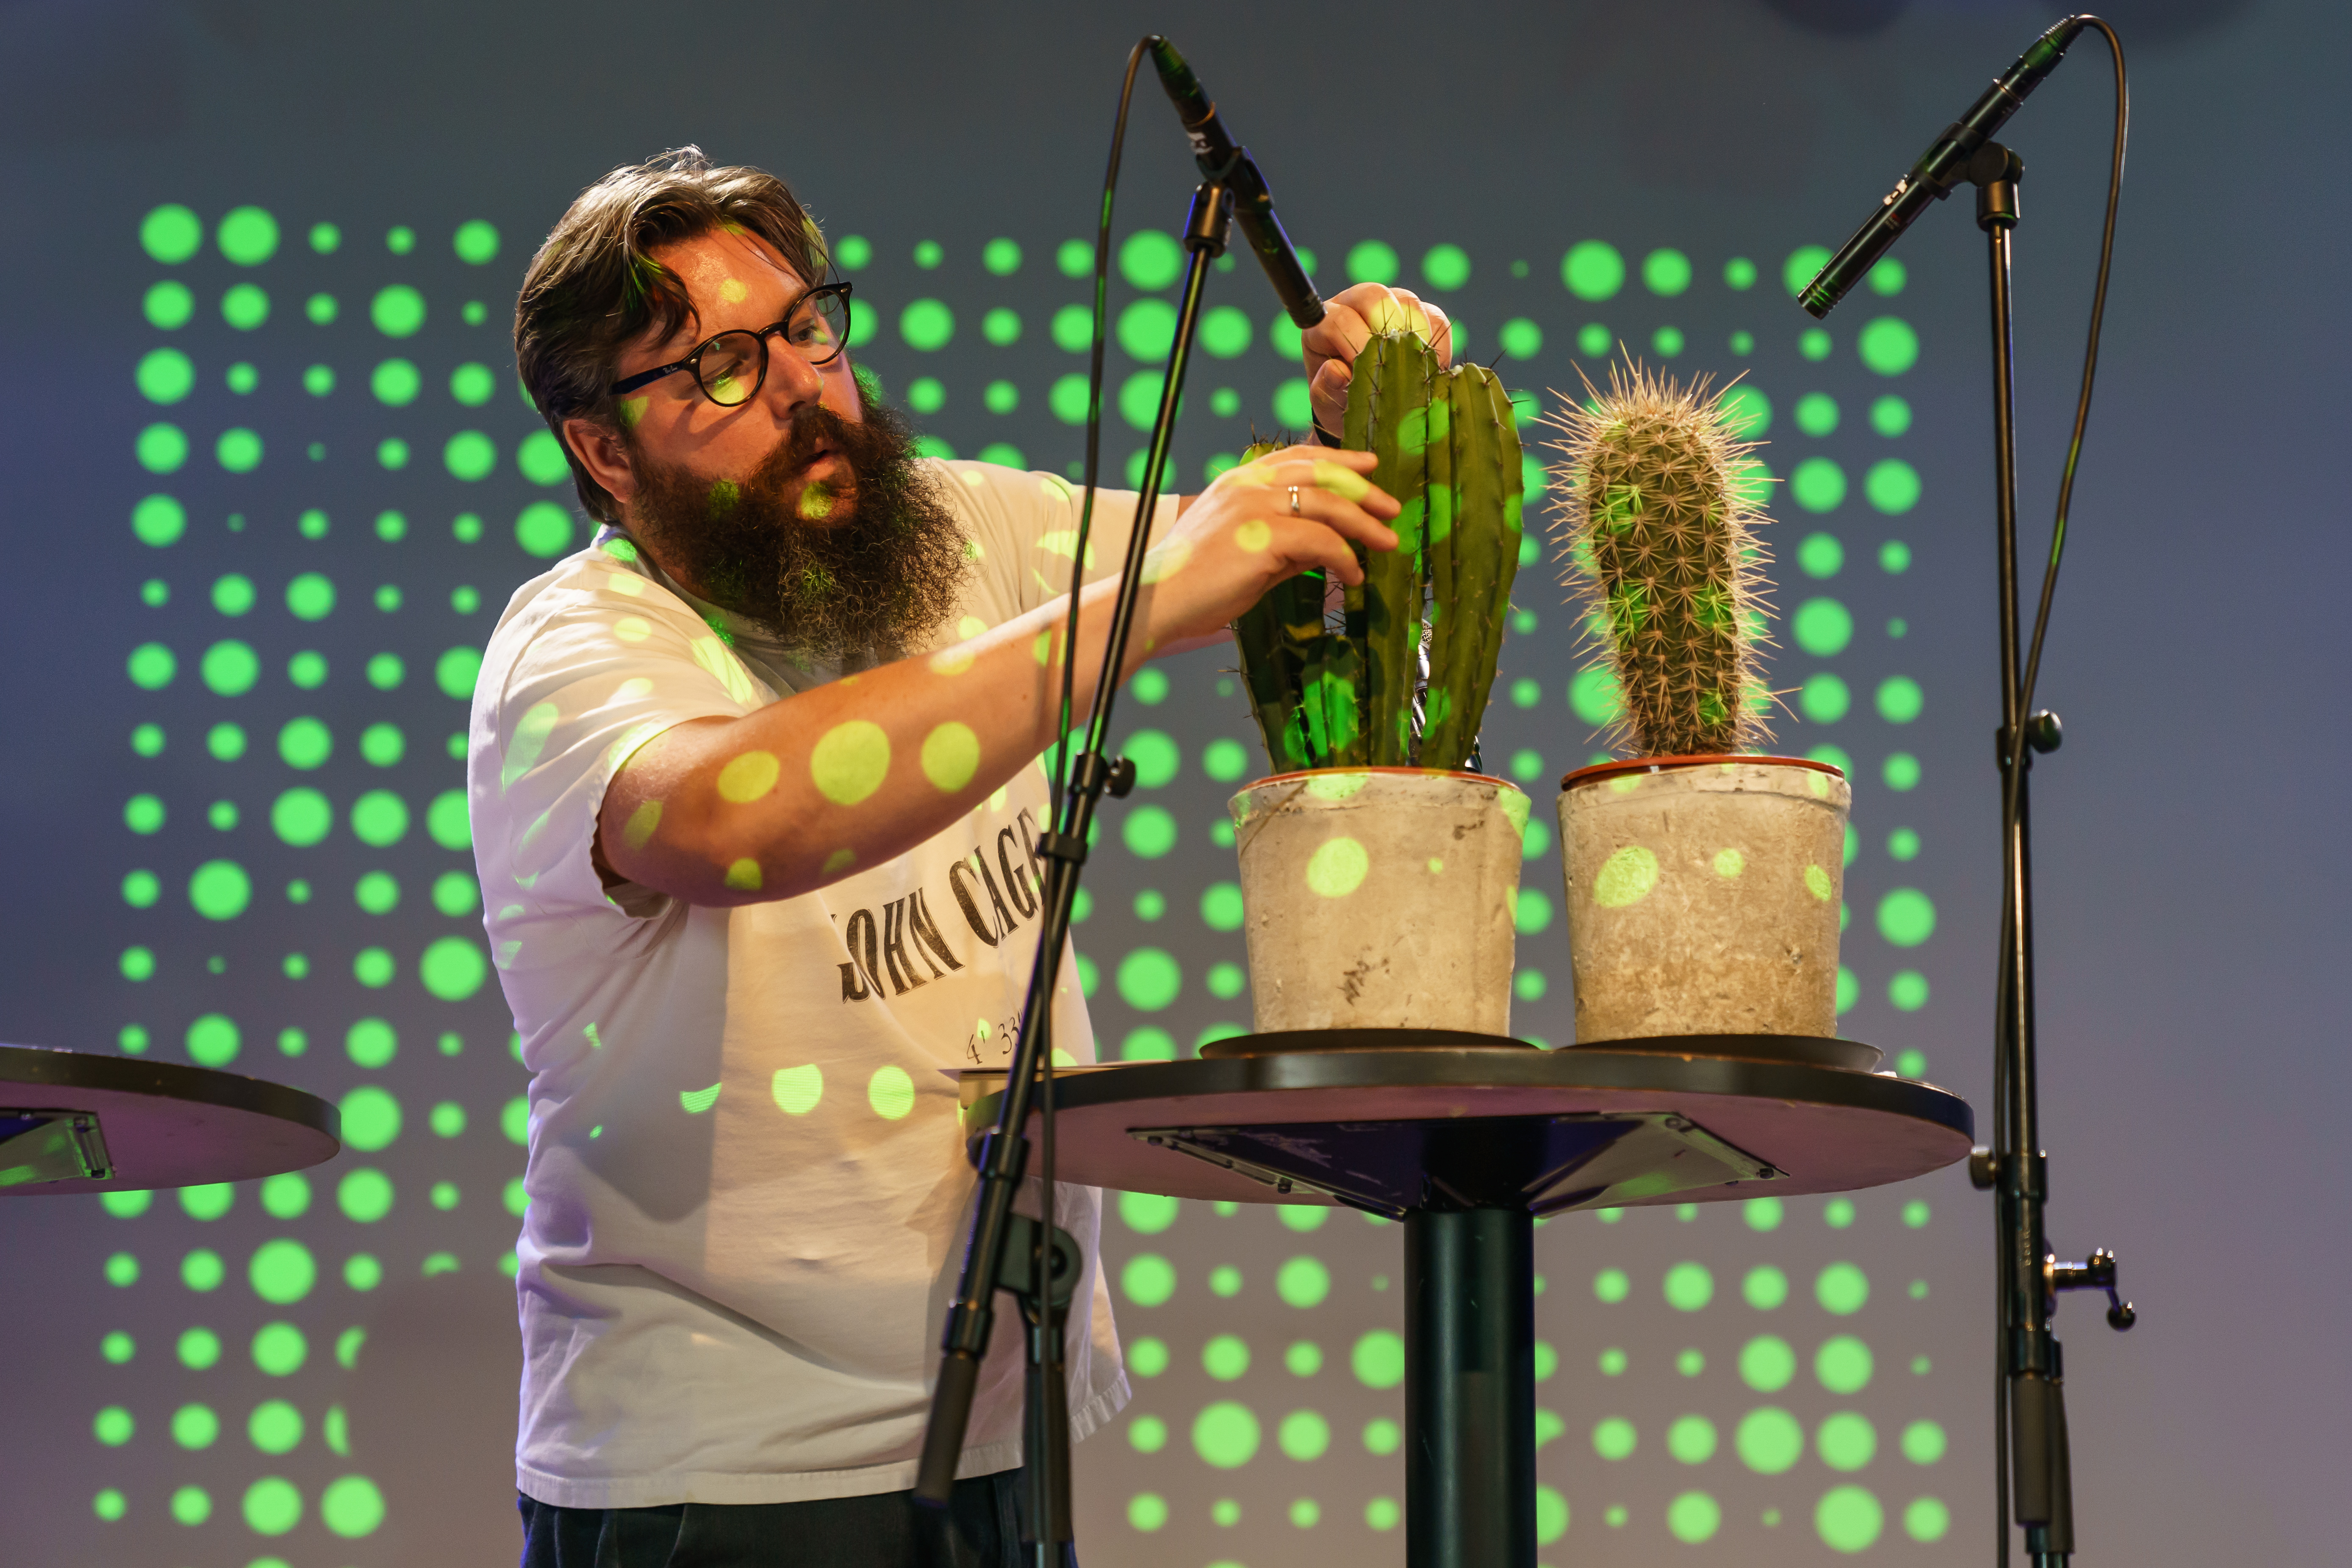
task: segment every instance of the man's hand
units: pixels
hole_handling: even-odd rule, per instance
[[[1372,454],[1297,445],[1223,474],[1186,506],[1170,533],[1154,546],[1145,564],[1147,635],[1131,658],[1159,657],[1213,638],[1276,584],[1314,566],[1350,585],[1363,577],[1349,542],[1382,551],[1396,548],[1396,537],[1384,521],[1400,514],[1400,504],[1364,478],[1376,464]],[[1290,509],[1294,486],[1299,507],[1295,516]]]
[[[1374,331],[1419,331],[1430,343],[1441,369],[1451,365],[1451,324],[1442,310],[1407,290],[1369,282],[1355,285],[1326,302],[1326,318],[1302,335],[1302,353],[1309,383],[1315,424],[1337,437],[1343,427],[1353,360]]]

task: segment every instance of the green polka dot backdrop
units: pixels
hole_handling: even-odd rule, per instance
[[[1835,763],[1852,780],[1837,1026],[1969,1098],[1987,1131],[1992,950],[1999,929],[1985,247],[1965,196],[1935,205],[1827,321],[1792,293],[1897,173],[2045,22],[2001,7],[1752,0],[1692,7],[1492,6],[1460,18],[1322,4],[1152,15],[1117,6],[779,8],[744,0],[630,15],[418,0],[387,17],[350,6],[18,5],[0,12],[22,278],[0,419],[12,893],[0,942],[0,1039],[271,1077],[342,1107],[351,1136],[318,1170],[140,1199],[0,1198],[0,1559],[47,1567],[389,1568],[513,1561],[514,1289],[527,1088],[490,965],[450,743],[473,658],[514,587],[587,537],[551,438],[517,387],[507,343],[523,266],[575,192],[611,167],[688,142],[793,182],[856,289],[852,356],[931,441],[1064,477],[1081,454],[1095,216],[1119,68],[1138,33],[1167,27],[1253,152],[1327,294],[1371,279],[1412,288],[1528,416],[1622,347],[1678,376],[1736,377],[1760,451],[1779,750]],[[2315,0],[2168,0],[2117,17],[2140,87],[2105,351],[2040,700],[2065,715],[2066,745],[2037,761],[2032,805],[2052,1241],[2063,1258],[2113,1246],[2140,1325],[2127,1337],[2072,1296],[2061,1309],[2083,1561],[2340,1560],[2339,1411],[2352,1399],[2330,1288],[2328,1153],[2352,1085],[2327,977],[2342,968],[2341,727],[2310,721],[2342,659],[2332,346],[2352,333],[2331,184],[2351,24]],[[1538,1562],[1936,1564],[1985,1551],[1992,1507],[1990,1205],[1957,1170],[1895,1190],[1566,1217],[1538,1233]],[[1080,1556],[1091,1568],[1369,1568],[1405,1558],[1399,1227],[1108,1195],[1102,1245],[1135,1402],[1076,1449]],[[1087,870],[1077,978],[1107,1056],[1182,1058],[1252,1009],[1226,800],[1265,770],[1231,660],[1213,651],[1153,665],[1120,705],[1139,785],[1109,805]],[[2017,239],[2021,555],[2037,572],[2076,387],[2109,130],[2108,62],[2087,37],[2002,134],[2027,161]],[[1486,728],[1487,769],[1534,795],[1518,909],[1512,1016],[1556,1046],[1570,1036],[1568,935],[1549,793],[1591,756],[1616,694],[1588,672],[1537,500]],[[1139,81],[1109,255],[1104,467],[1124,483],[1145,436],[1196,171],[1150,73]],[[1297,335],[1246,255],[1210,274],[1173,477],[1181,489],[1308,413]],[[908,1085],[827,1065],[751,1086],[781,1142],[844,1121],[920,1136],[936,1108]],[[2261,1150],[2266,1184],[2183,1179],[2179,1151]],[[693,1129],[726,1109],[690,1074],[648,1109]],[[2164,85],[2189,66],[2221,112],[2184,115]],[[2160,193],[2194,190],[2200,221],[2168,222]]]
[[[259,1181],[88,1200],[102,1247],[53,1343],[99,1380],[64,1440],[93,1459],[71,1500],[93,1561],[181,1556],[233,1563],[404,1561],[435,1538],[419,1449],[454,1441],[495,1492],[507,1489],[514,1375],[510,1246],[520,1207],[521,1072],[483,942],[463,795],[464,731],[480,646],[511,587],[585,537],[543,430],[519,393],[506,336],[517,263],[511,225],[466,212],[409,222],[315,219],[297,200],[213,209],[164,201],[131,226],[141,285],[125,311],[147,341],[121,387],[107,392],[130,483],[118,523],[136,562],[102,590],[141,617],[109,654],[127,700],[89,716],[113,737],[90,805],[120,847],[103,855],[116,911],[90,944],[114,1021],[82,1046],[299,1083],[338,1103],[347,1152],[328,1166]],[[448,1374],[436,1394],[412,1385],[425,1368]]]
[[[417,1457],[454,1429],[495,1490],[512,1420],[511,1240],[520,1212],[525,1085],[484,946],[461,788],[467,705],[483,640],[511,588],[587,538],[561,452],[520,394],[504,331],[528,230],[515,218],[462,211],[320,219],[295,195],[221,212],[163,202],[134,226],[143,283],[119,306],[143,342],[106,394],[121,432],[112,602],[115,749],[85,808],[114,904],[83,983],[110,1001],[112,1049],[290,1080],[339,1103],[348,1152],[328,1167],[257,1183],[88,1201],[102,1246],[82,1261],[56,1352],[86,1364],[64,1441],[80,1446],[87,1556],[132,1560],[129,1539],[196,1542],[213,1563],[391,1562],[435,1505]],[[1969,1427],[1955,1302],[1968,1289],[1934,1181],[1915,1191],[1557,1216],[1538,1236],[1538,1533],[1546,1563],[1646,1562],[1686,1545],[1781,1563],[1935,1549],[1963,1499],[1947,1434]],[[1854,779],[1840,1011],[1904,1073],[1927,1072],[1912,1016],[1946,1005],[1937,914],[1947,847],[1915,803],[1927,772],[1913,737],[1943,692],[1905,638],[1947,611],[1912,593],[1918,520],[1937,510],[1905,395],[1916,364],[1947,348],[1910,324],[1900,268],[1884,268],[1822,340],[1788,304],[1811,254],[1571,231],[1522,251],[1465,231],[1402,230],[1341,241],[1314,260],[1327,293],[1366,279],[1419,289],[1454,316],[1457,344],[1499,363],[1523,413],[1623,350],[1679,374],[1729,377],[1772,484],[1785,744]],[[1404,1490],[1401,1231],[1355,1213],[1109,1195],[1103,1242],[1136,1399],[1078,1453],[1083,1542],[1095,1560],[1170,1565],[1399,1561]],[[1121,730],[1138,793],[1110,806],[1079,904],[1079,968],[1106,1058],[1181,1058],[1250,1023],[1227,795],[1265,769],[1230,658],[1208,652],[1152,668],[1132,685]],[[1071,232],[956,235],[871,222],[829,237],[857,296],[861,369],[917,416],[926,451],[1080,475],[1088,248]],[[1531,528],[1483,744],[1485,763],[1548,798],[1559,773],[1592,760],[1615,700],[1605,674],[1580,672],[1557,559]],[[1231,260],[1215,272],[1175,447],[1177,486],[1197,489],[1257,436],[1307,423],[1297,331]],[[1115,248],[1103,460],[1109,483],[1132,480],[1173,334],[1181,247],[1147,226]],[[1542,808],[1526,827],[1514,1027],[1545,1045],[1572,1034],[1557,846]],[[893,1120],[914,1105],[913,1083],[889,1068],[841,1104]],[[835,1104],[811,1068],[778,1073],[772,1096],[785,1118]],[[485,1384],[438,1407],[415,1376],[470,1367]],[[1529,494],[1550,485],[1529,423]]]

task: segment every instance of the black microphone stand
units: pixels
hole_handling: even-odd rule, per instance
[[[1979,1190],[1997,1190],[1997,1322],[1995,1393],[1996,1564],[2008,1568],[2012,1516],[2038,1568],[2063,1568],[2075,1550],[2062,1352],[2050,1326],[2061,1291],[2104,1289],[2111,1328],[2127,1331],[2137,1314],[2117,1294],[2115,1254],[2096,1249],[2084,1263],[2060,1263],[2047,1247],[2048,1159],[2039,1138],[2032,943],[2029,781],[2032,752],[2055,752],[2063,734],[2055,713],[2030,710],[2066,535],[2073,485],[2090,408],[2127,135],[2128,99],[2122,43],[2109,23],[2084,13],[2053,26],[1936,143],[1800,295],[1809,314],[1825,317],[1929,202],[1941,199],[1965,179],[1978,189],[1978,226],[1988,236],[1994,378],[1993,399],[2002,721],[1995,742],[2001,780],[2003,877],[1993,1080],[1993,1146],[1972,1151],[1969,1178]],[[2017,556],[2011,254],[2023,162],[1990,138],[2084,29],[2097,30],[2110,47],[2116,79],[2116,124],[2107,202],[2080,392],[2033,633],[2021,660]]]
[[[1028,1321],[1024,1417],[1027,1514],[1024,1539],[1035,1568],[1062,1568],[1072,1532],[1068,1480],[1068,1415],[1063,1367],[1066,1314],[1081,1258],[1076,1243],[1052,1225],[1050,1040],[1052,1004],[1090,830],[1103,793],[1126,795],[1135,774],[1131,764],[1106,758],[1108,726],[1139,596],[1153,512],[1160,490],[1207,274],[1226,246],[1234,200],[1225,180],[1217,176],[1195,189],[1182,238],[1190,256],[1166,379],[1154,425],[1083,750],[1074,761],[1066,816],[1037,845],[1046,862],[1039,942],[996,1126],[981,1139],[979,1191],[961,1274],[949,1310],[942,1359],[914,1496],[935,1510],[948,1503],[982,1361],[993,1329],[993,1292],[1002,1287],[1017,1294]],[[1037,1226],[1012,1212],[1026,1163],[1031,1093],[1044,1071],[1042,1138],[1047,1179]]]
[[[2051,1326],[2058,1292],[2076,1289],[2105,1289],[2109,1298],[2108,1322],[2119,1331],[2130,1327],[2136,1314],[2116,1296],[2114,1256],[2101,1250],[2084,1265],[2056,1263],[2046,1244],[2047,1160],[2039,1140],[2032,939],[2029,784],[2032,753],[2056,752],[2063,735],[2056,714],[2022,711],[2017,562],[2011,236],[2019,219],[2022,160],[1999,142],[1987,142],[1972,155],[1966,176],[1977,188],[1977,222],[1988,238],[1993,356],[1993,399],[2002,721],[1995,748],[2003,780],[2003,907],[1996,1035],[1994,1144],[1971,1157],[1971,1181],[1997,1191],[1999,1337],[1995,1400],[1996,1483],[2000,1498],[1998,1562],[2007,1563],[2012,1510],[2036,1568],[2061,1568],[2075,1551],[2062,1351]]]

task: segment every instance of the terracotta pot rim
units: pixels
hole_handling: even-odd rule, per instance
[[[1564,773],[1559,785],[1564,790],[1580,784],[1631,773],[1644,772],[1651,773],[1715,764],[1739,763],[1784,766],[1821,772],[1843,779],[1848,776],[1835,765],[1807,758],[1735,753],[1681,755],[1624,759],[1592,764]]]
[[[1463,770],[1444,770],[1388,765],[1366,765],[1298,770],[1266,776],[1244,785],[1240,793],[1267,785],[1323,775],[1366,773],[1399,774],[1435,778],[1454,778],[1491,784],[1523,794],[1524,790],[1511,781]]]

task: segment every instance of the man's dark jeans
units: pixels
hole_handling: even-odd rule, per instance
[[[916,1506],[909,1492],[761,1505],[684,1504],[622,1510],[572,1509],[545,1504],[518,1494],[525,1540],[520,1568],[1024,1568],[1034,1558],[1021,1546],[1020,1470],[959,1480],[943,1519]],[[1077,1568],[1074,1552],[1065,1552],[1066,1568]]]

